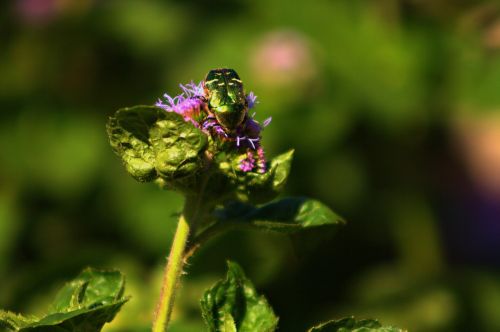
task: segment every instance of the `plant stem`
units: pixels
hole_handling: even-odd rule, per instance
[[[168,322],[169,322],[180,277],[184,263],[184,253],[190,230],[190,226],[185,216],[185,212],[180,216],[170,253],[168,258],[166,267],[164,273],[160,298],[155,314],[152,331],[155,332],[163,332],[167,331]]]

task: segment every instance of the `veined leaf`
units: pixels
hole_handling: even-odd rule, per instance
[[[275,330],[278,322],[278,318],[274,313],[272,309],[263,296],[259,296],[250,280],[246,278],[243,271],[239,265],[232,262],[228,262],[228,273],[226,279],[219,282],[210,289],[206,291],[201,301],[201,305],[203,317],[211,332],[270,332]]]
[[[109,120],[107,124],[107,130],[111,145],[114,151],[121,157],[126,169],[132,177],[141,182],[160,181],[162,185],[168,188],[184,190],[192,190],[195,182],[193,179],[201,170],[203,162],[203,153],[208,143],[207,136],[190,122],[186,122],[182,116],[176,113],[168,112],[153,106],[135,106],[135,107],[119,109]]]
[[[40,318],[33,316],[24,316],[0,310],[0,327],[11,331],[28,332],[97,332],[101,330],[105,323],[110,322],[128,298],[123,297],[125,283],[123,275],[117,271],[103,271],[92,269],[86,269],[76,278],[61,289],[46,316]]]

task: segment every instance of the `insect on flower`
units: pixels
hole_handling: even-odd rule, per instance
[[[255,113],[250,116],[248,111],[258,103],[254,93],[245,94],[242,81],[234,69],[221,68],[210,70],[204,80],[198,84],[192,82],[185,85],[179,85],[184,92],[172,98],[169,94],[164,94],[164,100],[159,99],[156,105],[169,112],[175,112],[183,116],[185,120],[200,128],[206,133],[224,141],[233,141],[237,149],[246,151],[246,157],[240,163],[240,171],[247,172],[255,170],[261,173],[266,173],[266,163],[263,149],[260,142],[262,129],[270,123],[271,117],[267,118],[261,125],[254,119]]]
[[[236,72],[231,69],[215,69],[208,73],[204,82],[205,95],[208,100],[208,104],[209,108],[215,116],[216,119],[226,132],[234,132],[244,121],[248,111],[248,102],[245,95],[242,82]]]

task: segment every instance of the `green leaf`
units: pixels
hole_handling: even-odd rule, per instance
[[[59,291],[50,309],[50,313],[66,312],[84,307],[93,306],[100,303],[105,304],[113,302],[122,298],[125,286],[125,280],[122,274],[118,271],[104,271],[87,268],[79,276],[68,283]]]
[[[0,327],[7,330],[18,331],[22,327],[33,323],[37,321],[37,318],[33,316],[28,317],[20,315],[10,312],[0,310]]]
[[[189,194],[197,194],[203,189],[206,195],[206,202],[215,205],[229,199],[235,199],[256,204],[267,202],[275,198],[283,189],[288,177],[293,157],[293,149],[275,158],[269,163],[267,171],[262,174],[256,171],[243,173],[240,168],[241,159],[247,157],[247,153],[237,150],[234,142],[217,139],[205,134],[191,122],[185,120],[181,115],[152,106],[136,106],[119,110],[108,119],[107,130],[112,148],[121,158],[129,174],[141,183],[154,181],[166,189],[177,189]]]
[[[47,315],[41,318],[33,316],[27,317],[0,310],[0,327],[13,331],[28,332],[97,332],[101,330],[104,324],[111,321],[122,306],[129,299],[123,297],[125,282],[123,275],[117,271],[102,271],[89,268],[85,270],[76,278],[67,284],[60,290]]]
[[[269,169],[266,173],[262,174],[253,172],[245,173],[241,184],[238,189],[238,197],[243,201],[248,201],[255,204],[267,202],[275,198],[282,192],[287,181],[290,173],[294,150],[291,150],[276,157],[271,161]]]
[[[203,317],[211,332],[268,332],[276,330],[278,319],[264,297],[258,295],[251,281],[247,279],[239,265],[233,262],[228,262],[228,271],[226,279],[219,282],[210,289],[206,291],[201,301],[201,306]]]
[[[228,204],[222,209],[215,211],[216,217],[219,222],[228,223],[237,223],[241,225],[248,225],[256,228],[265,230],[290,233],[306,229],[322,227],[330,227],[336,225],[345,224],[344,220],[340,217],[324,204],[316,200],[303,197],[289,197],[257,207],[247,204],[239,202],[232,202]]]
[[[404,332],[405,330],[399,328],[387,326],[383,326],[376,320],[369,319],[361,320],[355,320],[354,317],[348,317],[338,320],[334,320],[323,323],[309,329],[308,332]]]
[[[222,188],[216,193],[219,195],[225,195],[226,200],[228,196],[227,193],[231,194],[233,198],[245,202],[249,202],[256,204],[267,202],[275,198],[283,189],[287,181],[290,171],[294,151],[291,150],[276,157],[270,162],[269,169],[263,174],[256,172],[242,172],[239,167],[241,159],[246,158],[246,154],[230,153],[229,154],[223,153],[218,164],[219,172],[223,177],[222,179],[215,177],[212,180],[211,191],[217,191],[217,188]]]
[[[160,108],[152,106],[137,106],[119,110],[108,119],[107,130],[111,145],[114,151],[121,157],[126,169],[132,177],[141,182],[147,182],[158,180],[162,186],[173,189],[192,191],[197,182],[196,177],[201,172],[204,162],[204,152],[208,143],[207,136],[190,122],[186,122],[182,116],[176,113],[166,112]]]

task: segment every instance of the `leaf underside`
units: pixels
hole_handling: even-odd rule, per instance
[[[287,233],[291,233],[304,230],[322,227],[328,227],[345,224],[344,220],[324,204],[316,200],[304,197],[290,197],[279,200],[257,207],[247,204],[239,202],[232,202],[228,204],[222,209],[216,210],[215,215],[219,222],[232,223],[250,226],[259,229]]]

